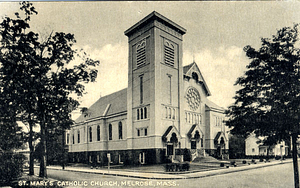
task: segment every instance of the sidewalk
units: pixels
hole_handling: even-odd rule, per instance
[[[119,176],[135,178],[147,179],[166,180],[184,179],[199,178],[224,174],[242,171],[270,166],[283,164],[288,163],[292,163],[292,159],[286,159],[288,160],[281,161],[277,160],[265,163],[261,162],[257,164],[246,165],[244,166],[239,166],[235,167],[231,166],[228,168],[224,167],[224,168],[206,171],[196,172],[189,171],[174,173],[151,172],[131,171],[126,171],[126,169],[118,170],[98,169],[92,169],[85,167],[65,167],[65,171],[81,172],[86,173],[91,173],[104,175]],[[51,169],[58,170],[62,170],[62,167],[58,166],[49,166],[46,168]]]

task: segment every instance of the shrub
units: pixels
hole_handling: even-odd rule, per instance
[[[190,164],[188,163],[184,163],[182,166],[182,170],[187,171],[189,171],[190,167]]]
[[[224,167],[226,165],[224,163],[220,163],[220,167]]]
[[[21,176],[23,172],[23,168],[25,157],[25,156],[21,154],[5,153],[4,154],[0,154],[0,186],[3,185],[8,185],[11,181],[15,180]]]
[[[242,163],[245,164],[248,162],[245,160],[243,160]]]
[[[185,148],[183,152],[184,157],[184,161],[191,161],[192,157],[190,151],[189,150]]]

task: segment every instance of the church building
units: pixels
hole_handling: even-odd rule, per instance
[[[108,159],[114,164],[149,164],[164,163],[169,159],[186,160],[190,161],[197,157],[213,156],[223,158],[228,156],[228,133],[223,121],[225,116],[224,109],[211,102],[208,98],[211,94],[198,66],[194,61],[187,66],[183,66],[182,58],[183,52],[182,46],[185,29],[157,12],[153,12],[124,32],[128,39],[129,56],[128,61],[128,87],[99,99],[78,118],[75,123],[67,133],[66,139],[69,155],[69,162],[107,164]]]

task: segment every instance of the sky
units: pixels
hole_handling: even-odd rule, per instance
[[[199,1],[171,2],[164,1],[160,2],[143,1],[135,2],[114,2],[101,1],[80,2],[32,2],[39,14],[32,17],[30,23],[33,30],[38,32],[43,36],[47,36],[53,31],[73,33],[77,41],[76,47],[84,49],[92,58],[100,60],[97,82],[86,85],[86,94],[80,99],[82,107],[89,107],[100,97],[120,90],[127,87],[128,61],[128,40],[123,32],[152,12],[156,11],[183,27],[188,31],[183,37],[183,65],[191,64],[194,60],[197,64],[212,94],[209,99],[220,106],[226,108],[234,102],[233,98],[239,86],[233,86],[238,77],[242,76],[246,70],[246,65],[250,63],[243,50],[246,45],[250,45],[256,48],[260,47],[261,38],[270,38],[280,28],[293,25],[295,23],[300,23],[300,2],[290,1],[269,1],[259,2],[255,1],[247,2],[243,1],[203,2]],[[6,15],[11,16],[20,8],[17,2],[1,2],[0,7],[0,17]]]

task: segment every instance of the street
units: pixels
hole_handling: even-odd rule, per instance
[[[227,188],[275,188],[288,188],[294,186],[293,177],[293,168],[292,163],[287,163],[278,165],[255,169],[213,176],[201,178],[174,180],[152,180],[133,178],[114,176],[110,176],[88,173],[83,173],[48,169],[48,177],[58,180],[59,185],[67,187],[174,187],[197,188],[220,188],[218,187]],[[35,170],[38,175],[38,167]]]
[[[293,170],[293,166],[291,162],[286,164],[278,165],[261,168],[249,170],[227,174],[209,177],[197,179],[181,180],[176,181],[181,187],[196,188],[290,188],[294,187]]]

